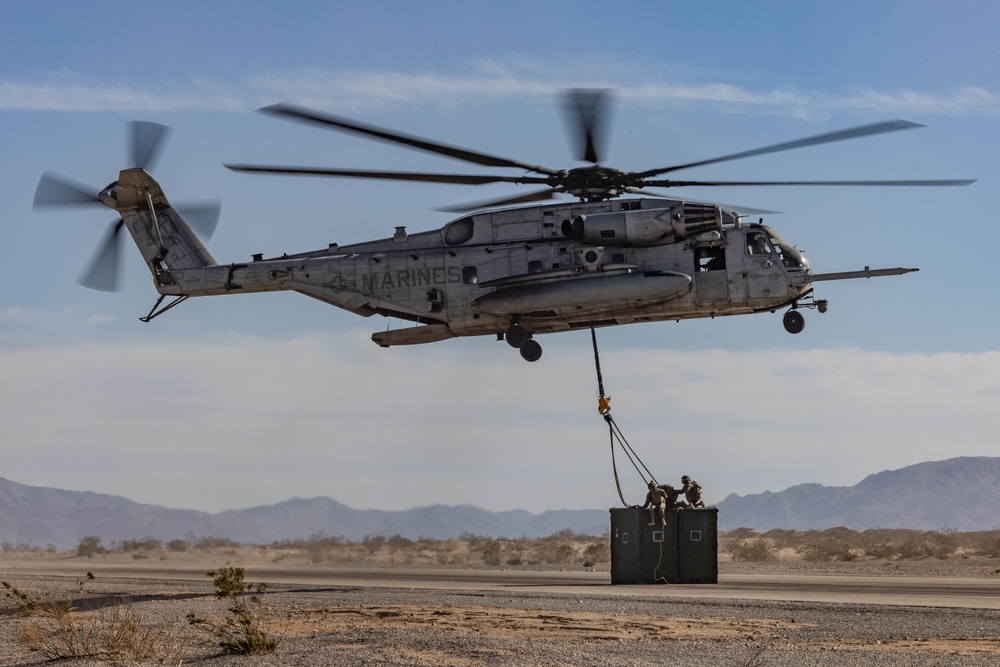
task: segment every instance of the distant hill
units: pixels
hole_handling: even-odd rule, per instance
[[[1000,527],[1000,457],[961,457],[943,461],[923,463],[871,475],[852,487],[828,487],[817,484],[797,485],[780,492],[768,492],[743,496],[732,494],[718,504],[721,530],[747,527],[765,531],[775,528],[807,530],[845,526],[858,530],[877,527],[934,530],[947,528],[962,531],[991,530]]]
[[[138,503],[119,496],[27,486],[0,478],[0,542],[73,549],[84,536],[99,536],[106,546],[116,541],[151,537],[165,541],[193,536],[219,536],[242,543],[266,543],[303,538],[321,533],[357,541],[369,536],[446,539],[471,534],[498,537],[543,537],[568,529],[580,534],[601,535],[609,529],[608,510],[550,510],[537,515],[523,510],[492,512],[469,506],[429,506],[400,511],[356,510],[329,498],[293,499],[275,504],[213,514]],[[747,527],[765,531],[775,528],[807,530],[844,526],[860,530],[876,527],[933,530],[948,528],[965,531],[1000,528],[1000,457],[962,457],[873,474],[852,487],[828,487],[818,484],[801,484],[782,491],[739,496],[734,493],[718,504],[720,530]]]
[[[498,537],[544,537],[568,528],[579,534],[601,535],[609,529],[608,510],[554,510],[536,514],[521,510],[492,512],[469,506],[431,506],[400,511],[356,510],[329,498],[294,499],[275,504],[213,514],[191,510],[179,510],[135,502],[119,496],[27,486],[0,478],[0,543],[25,544],[72,549],[86,536],[98,536],[106,546],[115,541],[151,537],[165,541],[184,538],[188,535],[221,537],[244,543],[266,543],[289,539],[299,539],[320,533],[357,540],[376,535],[418,538],[449,539],[466,533]]]

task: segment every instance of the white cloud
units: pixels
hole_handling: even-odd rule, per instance
[[[613,87],[626,100],[656,105],[708,108],[735,114],[764,114],[799,117],[824,117],[835,111],[899,114],[996,116],[1000,109],[1000,95],[983,87],[969,86],[949,91],[881,90],[861,88],[844,92],[798,89],[787,84],[756,89],[725,81],[694,83],[657,80],[623,84],[619,81],[568,77],[514,57],[508,61],[487,60],[476,62],[466,74],[451,74],[439,72],[376,69],[328,70],[317,68],[293,68],[253,74],[242,81],[222,82],[199,76],[186,80],[151,83],[146,87],[134,87],[126,83],[96,83],[63,71],[44,84],[0,80],[0,110],[71,111],[247,111],[279,99],[329,109],[357,112],[377,108],[418,105],[459,106],[473,99],[522,100],[526,97],[549,97],[564,87]]]
[[[0,110],[10,111],[113,112],[131,111],[154,112],[193,111],[241,111],[246,109],[246,98],[240,93],[228,94],[219,86],[204,86],[201,82],[192,81],[182,84],[166,82],[160,85],[151,85],[147,88],[133,87],[125,83],[109,85],[92,84],[88,82],[28,83],[13,81],[0,81]]]
[[[30,308],[22,306],[8,306],[0,311],[0,346],[7,347],[27,345],[32,346],[50,344],[54,341],[64,339],[67,332],[95,331],[117,320],[114,315],[106,313],[85,313],[76,306],[67,306],[57,310],[41,308]]]
[[[616,503],[606,427],[596,411],[596,381],[587,337],[568,335],[549,339],[542,361],[527,365],[504,345],[484,339],[414,348],[378,349],[361,330],[343,336],[315,335],[280,341],[235,337],[214,341],[95,344],[0,351],[5,380],[0,393],[0,434],[7,456],[4,476],[23,483],[115,493],[146,502],[214,510],[274,502],[294,496],[327,495],[357,507],[407,507],[435,503],[470,503],[493,509],[609,506]],[[993,408],[1000,390],[1000,354],[895,355],[846,349],[793,352],[608,350],[603,353],[605,379],[617,420],[627,438],[662,482],[693,474],[713,502],[728,494],[778,490],[797,483],[853,484],[872,472],[961,455],[993,455],[1000,416]],[[619,469],[628,499],[640,500],[642,481],[619,454]]]

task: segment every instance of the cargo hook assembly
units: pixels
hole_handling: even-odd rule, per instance
[[[629,504],[624,498],[621,487],[615,456],[615,444],[619,445],[645,483],[649,481],[656,483],[655,477],[639,457],[624,436],[611,415],[610,396],[605,394],[595,329],[591,326],[591,331],[598,385],[598,410],[608,425],[611,450],[612,465],[618,494],[623,505],[629,508]]]

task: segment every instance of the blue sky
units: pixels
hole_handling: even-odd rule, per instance
[[[232,3],[10,2],[0,30],[0,221],[0,367],[3,371],[0,435],[8,454],[0,475],[23,483],[116,493],[141,501],[214,510],[324,494],[360,508],[470,503],[491,509],[611,506],[616,502],[604,425],[597,415],[589,336],[583,333],[546,337],[544,359],[530,366],[488,337],[381,351],[367,337],[395,322],[359,318],[292,293],[193,300],[149,324],[138,323],[156,298],[139,255],[129,246],[121,293],[90,292],[76,283],[112,216],[102,211],[31,211],[37,178],[47,169],[99,188],[116,179],[125,162],[125,123],[138,118],[174,128],[154,173],[172,201],[220,199],[223,218],[209,248],[221,263],[387,236],[399,224],[413,231],[437,228],[451,219],[439,207],[505,195],[512,189],[237,175],[221,167],[228,161],[382,169],[476,172],[463,163],[287,122],[254,112],[269,103],[295,103],[493,154],[559,168],[575,167],[557,95],[566,87],[605,87],[617,90],[607,141],[606,164],[633,171],[702,159],[871,122],[902,118],[927,125],[923,128],[688,170],[682,177],[720,180],[978,178],[969,188],[735,188],[674,191],[679,196],[783,211],[766,220],[806,253],[817,272],[911,265],[922,270],[902,277],[819,285],[831,311],[808,314],[804,333],[788,336],[778,314],[624,327],[600,332],[606,382],[622,429],[662,480],[692,474],[711,500],[806,482],[849,485],[878,470],[958,455],[996,455],[998,373],[994,204],[1000,115],[1000,5],[973,2],[683,3],[507,2]]]

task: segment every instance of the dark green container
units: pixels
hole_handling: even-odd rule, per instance
[[[666,511],[666,526],[648,526],[649,516],[648,511],[635,508],[611,508],[611,584],[643,584],[666,583],[675,584],[718,583],[718,510],[712,507],[705,509],[679,509]]]

